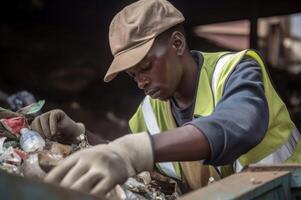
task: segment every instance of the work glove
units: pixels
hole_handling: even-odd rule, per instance
[[[85,133],[85,126],[81,123],[77,123],[70,118],[64,111],[57,109],[56,109],[45,113],[35,118],[31,124],[31,128],[39,133],[42,137],[50,139],[54,139],[62,143],[67,144],[75,144],[79,142],[78,137],[80,135]]]
[[[152,145],[150,136],[145,132],[137,134],[132,134],[121,137],[108,144],[103,144],[79,151],[66,158],[45,177],[45,181],[48,182],[61,185],[61,186],[88,193],[103,198],[105,198],[110,191],[118,184],[123,184],[128,178],[137,174],[143,171],[151,171],[153,168],[154,162]]]

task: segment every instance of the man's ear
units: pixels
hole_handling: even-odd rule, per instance
[[[181,32],[177,31],[176,31],[174,32],[173,32],[170,38],[170,43],[173,49],[176,51],[177,55],[181,56],[182,55],[184,54],[186,47],[186,41],[185,37]]]

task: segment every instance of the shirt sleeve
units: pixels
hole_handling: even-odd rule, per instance
[[[256,61],[252,59],[246,59],[237,65],[227,81],[225,86],[223,95],[216,107],[214,111],[210,116],[197,118],[188,123],[193,125],[203,132],[208,139],[211,150],[211,157],[205,161],[205,163],[217,166],[231,164],[241,155],[247,152],[260,142],[264,136],[268,126],[269,116],[268,106],[265,96],[260,67]]]

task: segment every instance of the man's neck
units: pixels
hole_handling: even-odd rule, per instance
[[[181,109],[186,108],[192,104],[194,99],[195,87],[197,86],[198,74],[198,69],[196,60],[193,57],[190,52],[187,52],[187,55],[183,58],[183,62],[182,65],[184,69],[183,70],[183,74],[178,88],[173,97],[177,104]]]

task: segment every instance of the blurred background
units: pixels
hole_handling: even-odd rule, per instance
[[[38,100],[45,98],[46,102],[43,112],[56,108],[62,109],[75,120],[83,122],[90,131],[101,135],[107,139],[113,139],[128,132],[127,121],[135,111],[143,96],[134,82],[124,74],[120,74],[115,80],[109,83],[103,83],[103,77],[112,60],[108,39],[109,24],[114,15],[125,6],[133,2],[129,0],[113,0],[107,1],[91,0],[11,0],[1,2],[0,11],[0,46],[1,50],[0,71],[0,106],[9,108],[10,104],[7,98],[17,97],[29,100],[31,95]],[[280,95],[287,105],[296,124],[301,130],[301,2],[294,0],[285,0],[276,2],[255,0],[248,2],[233,0],[218,1],[214,0],[188,1],[170,0],[186,17],[186,29],[188,41],[190,48],[203,51],[222,51],[227,50],[234,51],[250,48],[256,49],[263,55],[275,86]],[[22,96],[19,92],[24,90],[29,92]]]

